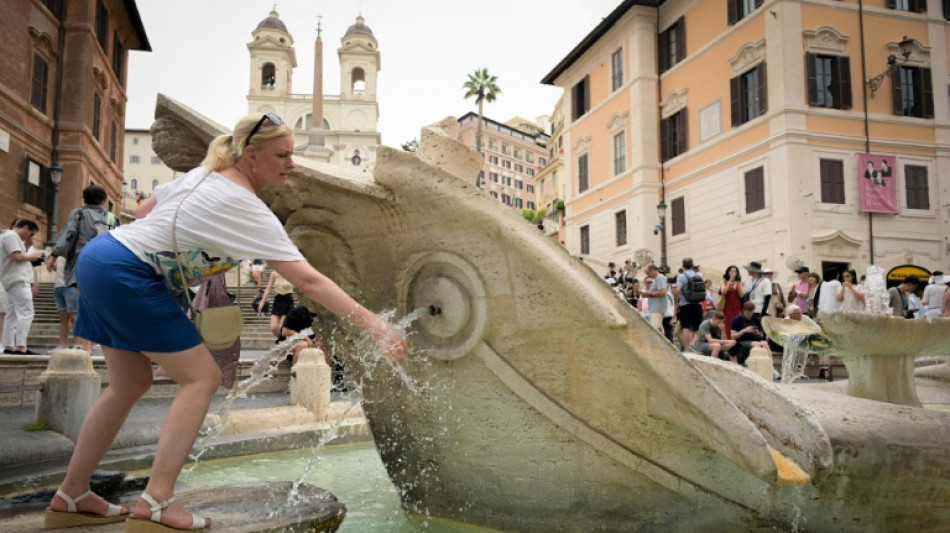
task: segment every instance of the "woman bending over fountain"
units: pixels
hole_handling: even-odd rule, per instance
[[[166,531],[209,528],[211,520],[190,514],[173,496],[173,488],[221,381],[221,372],[176,297],[184,285],[198,285],[206,278],[239,265],[243,258],[264,257],[274,270],[315,301],[369,333],[392,364],[405,362],[409,347],[401,334],[377,315],[358,304],[337,285],[312,267],[301,255],[274,214],[257,196],[264,186],[282,186],[293,168],[294,133],[274,114],[246,117],[237,123],[233,135],[220,136],[212,142],[202,166],[163,187],[136,210],[137,221],[97,237],[84,248],[75,267],[81,294],[75,334],[103,346],[109,383],[85,420],[65,477],[46,514],[47,528],[126,520],[126,531]],[[131,511],[118,507],[89,492],[90,477],[115,438],[135,402],[151,387],[153,363],[161,366],[181,387],[165,418],[146,490]],[[179,210],[175,224],[177,247],[172,243],[172,221]],[[186,270],[180,273],[178,257]]]

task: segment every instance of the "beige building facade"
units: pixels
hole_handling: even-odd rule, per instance
[[[293,93],[293,71],[297,64],[293,38],[276,11],[271,11],[268,17],[261,21],[252,33],[253,40],[247,44],[250,55],[248,113],[275,113],[294,128],[298,147],[306,147],[315,135],[326,149],[326,157],[331,163],[364,167],[375,161],[375,152],[382,140],[378,128],[379,108],[377,100],[377,76],[381,67],[378,43],[361,15],[342,37],[338,53],[341,84],[339,94],[323,94],[323,60],[321,31],[319,27],[315,47],[315,67],[314,94]],[[314,111],[323,115],[321,129],[313,131]]]
[[[930,271],[950,268],[950,123],[947,7],[938,1],[728,0],[713,2],[625,0],[545,77],[544,82],[564,88],[565,115],[566,247],[596,264],[621,260],[646,247],[658,261],[662,255],[662,231],[654,235],[661,199],[668,208],[663,228],[667,238],[667,261],[675,268],[686,255],[713,270],[757,260],[780,273],[777,279],[787,279],[796,265],[863,269],[872,262],[888,270],[908,264]],[[861,209],[859,156],[866,152],[894,157],[899,213],[870,215]]]
[[[546,148],[549,136],[538,123],[519,118],[515,118],[503,124],[483,116],[482,121],[482,144],[485,163],[479,177],[479,187],[484,190],[493,198],[517,210],[538,208],[536,174],[547,165],[548,154]],[[458,140],[475,150],[478,121],[478,114],[471,111],[458,119],[459,129]]]
[[[125,149],[126,156],[125,167],[125,180],[123,186],[123,192],[122,211],[125,216],[131,218],[135,207],[142,201],[153,195],[157,188],[170,182],[181,174],[166,166],[152,149],[152,138],[149,130],[133,129],[127,129],[125,133]]]

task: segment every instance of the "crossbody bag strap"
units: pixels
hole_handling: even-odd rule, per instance
[[[177,217],[182,206],[187,199],[207,177],[211,174],[210,168],[208,171],[188,193],[186,193],[182,200],[176,208],[172,220],[172,243],[182,282],[182,287],[184,291],[189,310],[192,308],[192,301],[189,292],[189,288],[182,262],[177,242]]]

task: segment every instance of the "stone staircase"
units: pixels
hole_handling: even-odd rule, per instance
[[[28,340],[29,347],[34,351],[42,353],[57,346],[59,333],[59,319],[53,298],[53,288],[51,283],[44,283],[40,282],[38,294],[34,299],[34,306],[35,314]],[[257,287],[253,282],[247,282],[241,287],[240,304],[244,319],[244,327],[241,337],[242,349],[255,350],[265,350],[271,348],[276,340],[269,330],[269,315],[260,317],[251,309],[251,305],[256,295]],[[237,295],[237,287],[228,287],[229,292]]]

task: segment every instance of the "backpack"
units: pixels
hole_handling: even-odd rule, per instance
[[[682,293],[685,300],[690,303],[700,303],[706,300],[707,295],[705,285],[705,281],[698,275],[691,276],[684,274],[686,281],[683,285]]]

